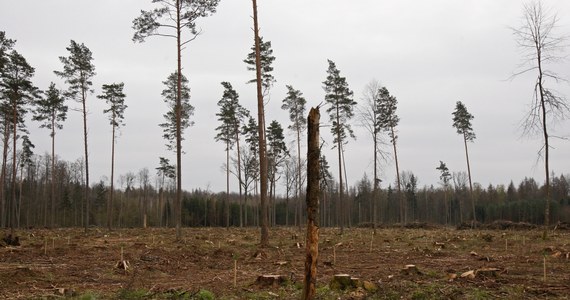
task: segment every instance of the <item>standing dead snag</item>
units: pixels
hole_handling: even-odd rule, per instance
[[[319,227],[319,202],[320,186],[319,182],[320,160],[319,133],[319,123],[320,117],[319,108],[311,108],[308,118],[308,134],[307,191],[306,199],[307,209],[307,219],[306,252],[304,287],[303,294],[303,299],[313,299],[315,295],[315,291],[317,268],[318,249]]]

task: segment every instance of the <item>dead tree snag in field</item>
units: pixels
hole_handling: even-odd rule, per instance
[[[303,295],[303,299],[313,299],[315,295],[315,290],[317,269],[318,249],[319,227],[319,214],[318,210],[319,206],[320,182],[319,184],[320,164],[319,125],[320,116],[319,107],[311,109],[308,118],[308,149],[307,156],[308,160],[307,167],[307,193],[306,197],[307,211],[306,259],[305,264],[305,274]]]

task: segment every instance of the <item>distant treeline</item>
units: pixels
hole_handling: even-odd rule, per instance
[[[447,185],[418,187],[418,178],[412,172],[402,172],[402,193],[398,195],[397,190],[390,185],[382,187],[375,197],[371,180],[364,176],[355,186],[349,187],[342,206],[338,203],[338,184],[330,180],[322,184],[320,203],[320,226],[356,226],[364,224],[386,224],[423,222],[453,226],[473,219],[465,173],[453,173],[453,181]],[[32,160],[21,167],[19,182],[17,186],[16,221],[17,227],[77,227],[85,225],[82,161],[69,162],[56,161],[55,199],[51,199],[50,175],[46,171],[51,163],[48,154],[41,156],[34,155]],[[146,168],[119,176],[116,184],[113,223],[118,227],[173,226],[173,206],[175,195],[174,180],[156,176]],[[511,182],[507,185],[488,186],[474,185],[477,221],[485,223],[501,220],[544,224],[544,187],[539,185],[533,178],[526,178],[517,184]],[[182,222],[184,226],[258,226],[260,211],[258,198],[254,189],[246,196],[232,193],[229,198],[230,204],[226,207],[226,193],[215,193],[204,190],[185,191],[183,195]],[[269,207],[270,224],[274,226],[297,226],[304,223],[304,195],[299,199],[278,195],[271,199]],[[561,221],[570,223],[570,176],[552,176],[551,224]],[[90,186],[90,198],[92,209],[88,225],[105,226],[107,220],[106,205],[110,189],[108,182],[102,180]],[[11,185],[5,184],[0,221],[2,228],[10,225],[10,198],[12,194]],[[403,219],[400,215],[400,202],[405,204]],[[10,167],[5,178],[10,178]],[[375,207],[377,220],[373,220]],[[226,217],[229,212],[229,224]]]

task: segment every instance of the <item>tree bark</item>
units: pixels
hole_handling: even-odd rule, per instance
[[[303,295],[303,299],[313,299],[315,296],[315,287],[316,283],[319,233],[319,207],[320,185],[319,179],[320,163],[319,126],[319,121],[320,117],[319,108],[311,108],[308,119],[308,149],[307,156],[308,160],[307,165],[307,192],[306,196],[307,212],[306,256],[305,265],[305,273]]]
[[[9,124],[9,117],[6,116],[4,122],[3,148],[2,163],[0,174],[0,197],[1,201],[0,210],[0,227],[7,227],[7,221],[9,213],[7,208],[9,207],[6,202],[5,188],[7,163],[8,156],[9,140],[10,133]]]
[[[396,170],[397,185],[398,191],[398,197],[400,205],[400,221],[401,225],[404,225],[407,221],[405,215],[406,217],[406,207],[405,202],[402,196],[401,189],[401,183],[400,176],[398,159],[397,152],[396,141],[394,129],[395,128],[391,127],[392,138],[392,142],[393,146],[395,160]]]
[[[541,49],[537,44],[537,55],[539,75],[538,80],[538,86],[540,93],[540,102],[542,113],[542,125],[544,141],[545,157],[545,195],[545,210],[544,214],[545,218],[544,223],[543,239],[547,239],[548,230],[550,223],[550,182],[549,159],[549,136],[547,128],[547,116],[545,94],[544,96],[543,78]]]
[[[476,221],[475,200],[474,200],[472,183],[469,158],[468,152],[467,141],[467,139],[465,133],[464,134],[464,140],[465,150],[467,165],[469,183],[470,191],[470,197],[472,206],[473,222],[477,222]]]
[[[239,193],[239,217],[240,227],[244,227],[243,218],[243,211],[242,190],[242,185],[241,164],[240,148],[239,137],[239,122],[237,123],[235,127],[236,138],[237,156],[238,173]]]
[[[373,203],[372,207],[373,211],[373,222],[372,220],[373,226],[373,233],[376,234],[377,220],[377,204],[379,179],[377,173],[377,162],[378,142],[376,130],[375,129],[374,136],[374,174],[373,197],[372,199]]]
[[[84,191],[85,205],[85,220],[84,227],[85,233],[87,233],[89,224],[90,216],[89,217],[90,211],[89,186],[89,161],[88,157],[87,122],[86,96],[87,91],[84,86],[82,89],[82,109],[83,114],[84,144],[85,166],[85,187]]]
[[[343,204],[344,196],[343,198],[344,188],[343,182],[342,161],[342,139],[340,133],[340,115],[339,106],[337,103],[336,110],[336,118],[337,123],[336,127],[337,143],[338,156],[339,172],[339,194],[338,198],[339,216],[338,215],[340,226],[340,233],[343,234],[345,222],[345,209],[343,208]]]
[[[297,128],[297,157],[297,183],[296,181],[297,187],[296,192],[297,192],[296,196],[297,208],[298,206],[297,212],[299,216],[298,220],[301,220],[302,211],[301,208],[301,193],[302,177],[301,179],[302,174],[300,142],[301,141],[300,134],[300,128],[299,126],[300,122],[298,119],[298,115],[296,112],[296,119],[295,123]],[[301,222],[299,222],[298,226],[300,231],[301,229]]]
[[[177,89],[176,106],[175,110],[176,114],[176,147],[177,167],[176,194],[175,208],[176,238],[177,242],[181,240],[181,213],[182,199],[181,176],[181,107],[181,101],[182,93],[181,88],[182,83],[181,50],[181,0],[176,0],[176,27],[177,49]]]
[[[12,128],[13,130],[12,135],[12,139],[13,143],[12,148],[13,159],[12,164],[12,191],[11,204],[10,233],[13,239],[15,237],[16,205],[16,191],[17,185],[16,181],[17,177],[16,174],[17,170],[16,166],[17,162],[17,133],[18,111],[17,107],[18,97],[16,94],[15,99],[12,99],[13,103],[12,109],[13,111]]]
[[[229,151],[229,140],[227,140],[226,143],[226,194],[225,209],[226,229],[229,229],[229,201],[230,193],[229,189],[230,179],[230,169],[229,162],[230,164]]]
[[[55,215],[55,124],[55,111],[52,112],[51,121],[51,126],[52,130],[51,135],[51,171],[51,220],[51,225],[52,229],[54,227]]]
[[[267,182],[268,184],[268,177],[266,149],[264,108],[262,88],[260,48],[259,37],[259,32],[257,10],[257,0],[252,0],[253,8],[254,30],[256,65],[256,81],[257,93],[258,115],[259,150],[260,170],[260,194],[261,216],[261,247],[267,247],[269,244],[268,219],[267,203],[268,191]]]
[[[115,127],[114,123],[115,119],[115,114],[113,111],[113,115],[112,136],[112,146],[111,167],[110,190],[110,194],[107,209],[107,220],[108,230],[111,231],[112,229],[112,218],[113,212],[114,190],[114,169],[115,147]]]

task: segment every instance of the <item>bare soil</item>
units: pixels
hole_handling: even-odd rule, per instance
[[[218,299],[299,299],[302,291],[305,253],[304,233],[295,228],[272,228],[269,248],[258,248],[259,230],[255,228],[183,228],[183,240],[176,242],[174,229],[118,229],[111,232],[94,227],[85,234],[82,229],[35,229],[18,231],[21,246],[9,246],[4,243],[0,249],[0,299],[50,299],[67,298],[90,299],[208,299],[212,294]],[[430,226],[426,228],[382,228],[374,236],[372,228],[357,228],[345,229],[343,234],[336,228],[325,228],[320,231],[319,259],[317,299],[570,299],[570,231],[558,230],[551,232],[548,240],[542,240],[540,230],[461,230]],[[374,285],[335,291],[328,285],[335,274],[347,274]],[[288,280],[282,283],[266,287],[256,283],[257,276],[270,275],[284,275]],[[405,265],[415,265],[414,272],[409,272]]]

